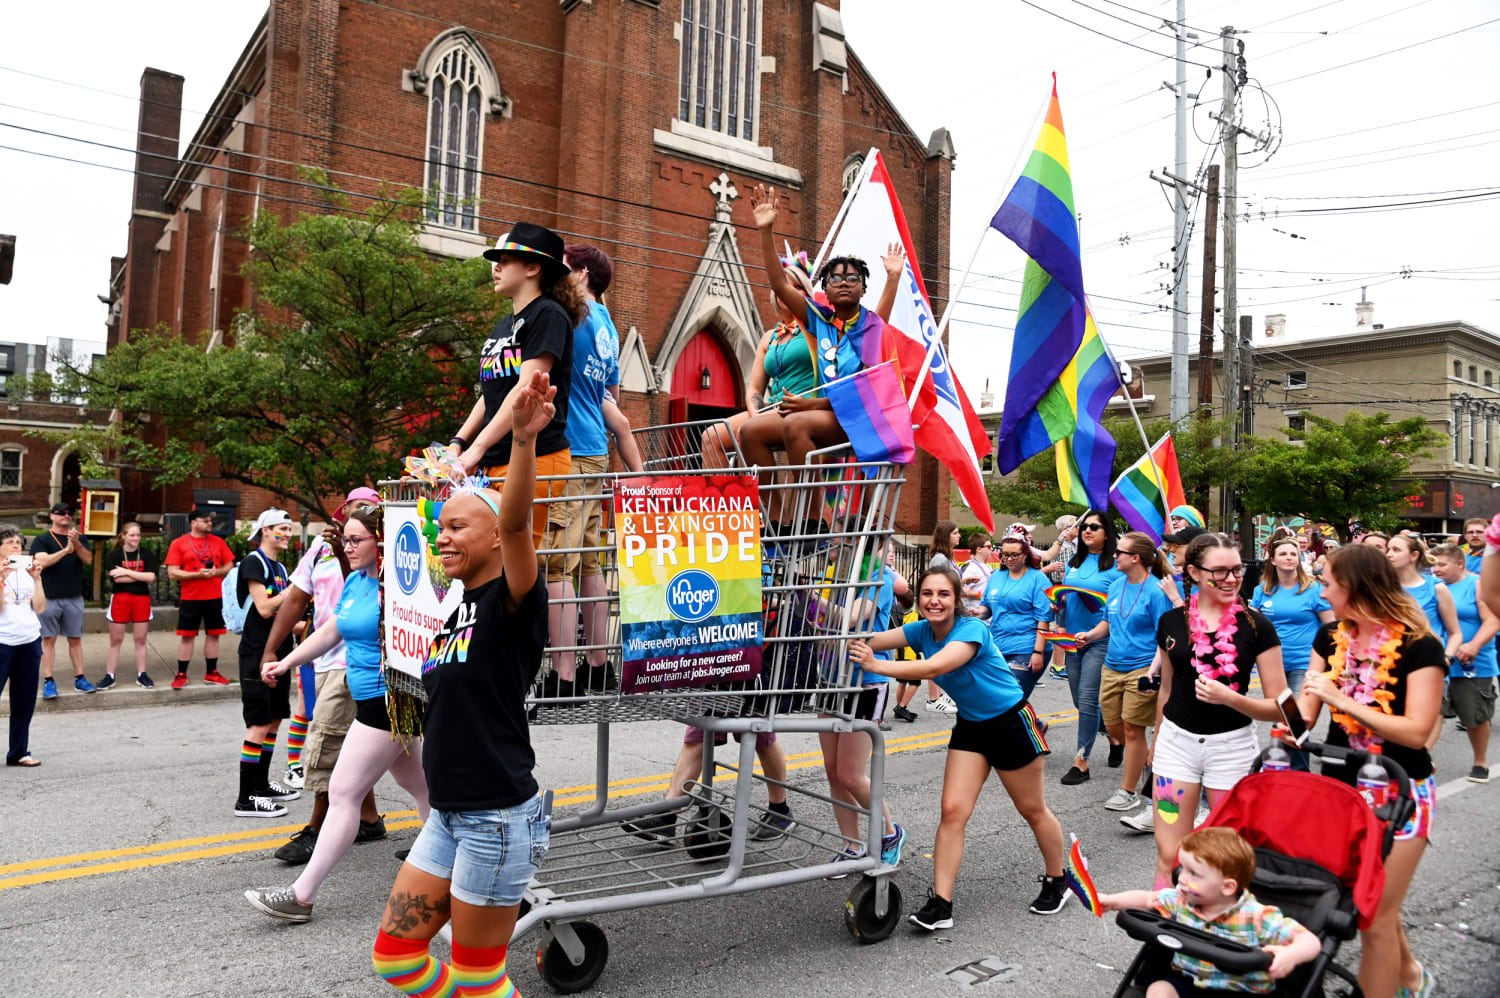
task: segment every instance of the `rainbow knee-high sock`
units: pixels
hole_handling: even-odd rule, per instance
[[[396,989],[406,994],[426,998],[453,998],[457,993],[453,974],[448,966],[432,957],[428,951],[428,942],[394,937],[381,930],[373,947],[372,962],[377,972]]]
[[[451,970],[457,985],[457,994],[463,998],[520,998],[508,975],[506,958],[507,946],[482,948],[465,946],[455,942],[452,947],[452,959]]]
[[[302,752],[308,729],[309,722],[307,718],[297,715],[290,720],[287,733],[287,763],[289,767],[300,765]]]

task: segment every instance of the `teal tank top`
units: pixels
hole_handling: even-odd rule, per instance
[[[818,385],[818,378],[812,350],[800,327],[782,322],[776,327],[768,344],[764,360],[764,369],[768,378],[765,401],[768,405],[779,403],[786,392],[806,396]],[[788,328],[792,329],[792,335],[778,343],[776,338],[785,336]]]

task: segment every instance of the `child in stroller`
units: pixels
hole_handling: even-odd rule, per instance
[[[1148,985],[1145,998],[1173,998],[1241,992],[1266,993],[1297,966],[1317,958],[1321,942],[1300,924],[1274,907],[1261,904],[1248,889],[1257,866],[1253,848],[1232,828],[1209,827],[1190,832],[1179,849],[1180,873],[1176,887],[1151,892],[1140,890],[1099,896],[1104,910],[1144,909],[1149,907],[1213,935],[1270,953],[1271,961],[1267,970],[1233,975],[1211,963],[1180,952]]]
[[[1328,764],[1344,764],[1356,771],[1371,759],[1386,770],[1391,782],[1391,797],[1375,810],[1352,786],[1322,775],[1297,771],[1253,772],[1240,781],[1214,811],[1203,828],[1232,828],[1254,849],[1256,862],[1249,889],[1260,903],[1275,906],[1321,941],[1318,954],[1272,984],[1269,994],[1283,998],[1320,998],[1327,993],[1363,998],[1354,974],[1334,962],[1340,947],[1374,919],[1385,885],[1384,860],[1395,834],[1415,810],[1408,779],[1399,765],[1386,757],[1309,741],[1302,747]],[[1212,964],[1231,976],[1270,969],[1274,955],[1264,949],[1237,942],[1147,910],[1129,909],[1118,912],[1117,924],[1144,944],[1115,992],[1115,998],[1142,998],[1152,981],[1166,977],[1177,954]],[[1338,992],[1325,992],[1325,976],[1337,977],[1345,986]]]

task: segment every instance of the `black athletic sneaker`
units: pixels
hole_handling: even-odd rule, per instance
[[[274,858],[293,866],[306,864],[310,860],[315,848],[318,831],[309,825],[296,832],[289,841],[275,851]]]
[[[796,823],[789,812],[784,813],[773,811],[768,811],[760,823],[760,827],[752,833],[751,838],[757,841],[773,841],[786,836],[790,831],[796,827]]]
[[[910,923],[930,932],[940,929],[951,928],[953,923],[951,902],[929,891],[927,902],[919,911],[909,916]]]
[[[669,842],[674,836],[676,821],[676,814],[662,814],[639,818],[623,824],[624,830],[638,837],[657,843]]]
[[[136,682],[139,687],[147,689],[152,689],[156,686],[150,676],[144,672],[138,673]]]
[[[116,678],[112,675],[107,674],[94,684],[94,688],[99,691],[108,690],[116,685]]]
[[[378,816],[374,822],[361,821],[354,842],[359,843],[384,839],[388,833],[382,816]]]
[[[1120,767],[1123,761],[1125,748],[1122,742],[1121,744],[1110,744],[1107,764],[1109,768],[1116,768]]]
[[[1030,912],[1041,915],[1055,914],[1063,908],[1070,894],[1062,876],[1050,877],[1044,875],[1037,877],[1037,881],[1042,884],[1041,892],[1029,907]]]

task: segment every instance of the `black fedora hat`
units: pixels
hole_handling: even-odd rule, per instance
[[[483,252],[483,257],[492,262],[498,262],[502,253],[535,257],[542,265],[545,271],[554,275],[567,272],[568,268],[564,260],[564,243],[561,237],[546,227],[527,222],[516,222],[511,230],[498,238],[494,247]]]

